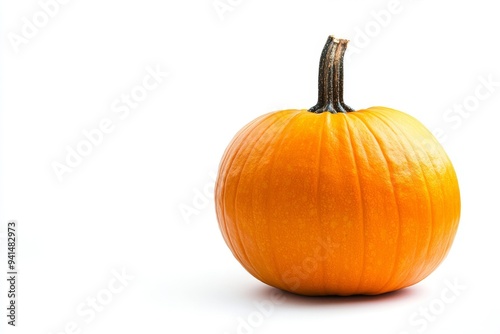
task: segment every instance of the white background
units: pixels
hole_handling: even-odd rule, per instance
[[[500,333],[498,256],[500,165],[498,157],[500,134],[500,59],[498,10],[494,1],[402,1],[392,8],[388,0],[360,1],[221,0],[231,9],[219,15],[212,0],[180,1],[69,0],[45,22],[40,3],[34,0],[3,0],[0,9],[1,46],[0,193],[0,221],[3,234],[9,218],[19,221],[19,272],[18,327],[6,326],[7,287],[1,278],[1,333],[392,333]],[[213,177],[225,147],[243,125],[265,112],[290,108],[310,108],[316,101],[317,67],[322,47],[329,33],[350,40],[351,55],[345,64],[345,101],[356,109],[382,105],[408,112],[440,135],[459,177],[463,205],[461,223],[451,252],[439,269],[421,283],[400,292],[377,297],[309,298],[283,294],[279,303],[269,304],[274,290],[250,276],[232,256],[219,231],[212,200]],[[79,164],[59,180],[53,168],[53,162],[65,164],[68,147],[75,149],[85,138],[82,132],[94,129],[107,118],[114,126]],[[148,68],[169,73],[128,115],[113,112],[123,95],[139,90]],[[18,45],[12,42],[28,31],[24,18],[33,23],[34,17],[40,27]],[[87,303],[94,298],[106,304],[94,312]],[[6,263],[5,246],[2,242],[1,266],[4,278]],[[113,279],[122,270],[129,276],[125,284]],[[461,286],[456,293],[447,290],[450,283]],[[454,300],[444,304],[441,294],[445,293]],[[259,311],[256,303],[267,305],[268,312]],[[193,210],[189,216],[180,213],[187,208]],[[421,312],[431,312],[426,321]],[[482,80],[495,82],[486,87]]]

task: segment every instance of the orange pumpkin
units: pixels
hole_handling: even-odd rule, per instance
[[[424,279],[440,264],[451,247],[458,225],[460,213],[460,192],[455,171],[447,155],[437,140],[420,122],[405,113],[384,107],[374,107],[353,111],[342,100],[343,72],[342,63],[347,41],[330,36],[323,51],[320,63],[318,104],[310,109],[276,111],[259,117],[240,130],[226,150],[220,165],[215,191],[217,217],[224,239],[238,261],[256,278],[274,287],[303,295],[330,295],[379,294],[407,287]]]

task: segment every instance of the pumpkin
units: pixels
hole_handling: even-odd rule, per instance
[[[447,155],[435,137],[417,120],[408,114],[385,107],[374,107],[355,111],[343,102],[343,58],[348,41],[330,36],[321,55],[319,77],[319,96],[317,104],[312,108],[271,112],[255,119],[238,132],[227,148],[220,164],[215,190],[216,213],[223,238],[236,258],[250,274],[268,285],[301,295],[375,295],[408,287],[424,279],[443,261],[451,246],[458,227],[460,212],[460,195],[456,173]]]

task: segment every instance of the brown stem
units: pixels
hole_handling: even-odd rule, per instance
[[[347,46],[348,40],[342,39],[337,39],[333,36],[329,36],[322,52],[320,60],[319,71],[318,96],[318,103],[308,110],[315,113],[321,113],[327,111],[333,113],[343,113],[355,111],[343,102],[343,59]]]

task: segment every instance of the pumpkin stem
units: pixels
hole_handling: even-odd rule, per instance
[[[310,112],[319,113],[327,111],[333,113],[342,113],[351,112],[355,110],[345,104],[343,100],[343,59],[347,46],[348,40],[342,39],[337,39],[333,36],[329,36],[321,54],[319,69],[318,96],[318,101],[316,105],[309,109]]]

